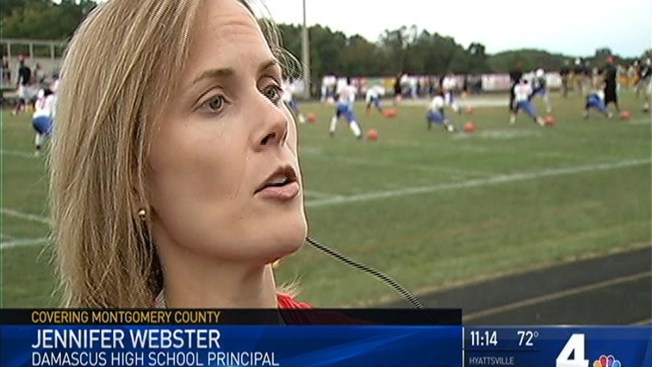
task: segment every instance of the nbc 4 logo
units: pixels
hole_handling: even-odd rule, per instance
[[[589,360],[585,359],[585,334],[572,334],[564,347],[556,359],[556,367],[589,367]],[[621,362],[612,355],[601,355],[598,359],[594,361],[592,367],[622,367]]]
[[[621,367],[621,362],[612,355],[607,356],[603,355],[601,355],[599,359],[595,360],[593,363],[593,367]]]

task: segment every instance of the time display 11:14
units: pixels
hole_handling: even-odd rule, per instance
[[[492,331],[486,330],[484,331],[474,330],[470,332],[470,338],[471,346],[496,346],[498,343],[497,335],[497,331]]]

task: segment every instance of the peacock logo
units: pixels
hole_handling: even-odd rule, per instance
[[[606,355],[601,355],[599,359],[595,360],[593,364],[593,367],[622,367],[621,362],[618,360],[612,355],[604,356]]]

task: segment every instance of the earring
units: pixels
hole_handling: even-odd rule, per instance
[[[142,208],[138,210],[137,215],[138,217],[141,221],[145,221],[146,220],[147,212],[145,208]]]

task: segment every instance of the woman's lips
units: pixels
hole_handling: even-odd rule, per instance
[[[279,186],[267,186],[257,192],[256,195],[262,198],[278,200],[285,201],[291,200],[299,194],[300,188],[298,181],[291,181],[286,184]]]

